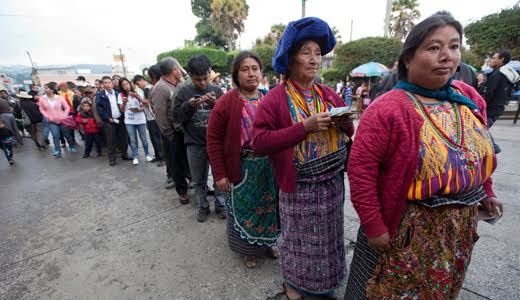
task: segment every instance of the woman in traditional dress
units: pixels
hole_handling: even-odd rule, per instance
[[[334,125],[330,113],[332,109],[345,106],[345,102],[329,87],[315,82],[321,64],[322,56],[328,53],[334,48],[336,40],[328,24],[317,18],[305,18],[289,23],[279,42],[275,55],[272,60],[275,71],[285,75],[286,80],[267,94],[260,104],[255,116],[253,146],[256,153],[260,155],[268,155],[272,164],[279,190],[279,206],[282,235],[281,254],[282,275],[284,280],[284,292],[277,295],[274,299],[299,299],[308,294],[328,297],[332,295],[344,277],[346,269],[345,260],[343,227],[344,185],[344,171],[348,153],[347,144],[354,130],[352,120],[348,118],[339,119]]]
[[[476,215],[499,218],[503,209],[492,190],[491,176],[496,167],[496,159],[486,122],[485,102],[475,89],[464,83],[452,79],[459,65],[462,36],[462,25],[447,13],[436,13],[415,26],[407,37],[399,59],[399,82],[393,90],[380,97],[363,114],[351,152],[348,171],[352,201],[361,223],[346,291],[345,299],[456,299],[462,285],[474,244],[478,240]]]
[[[279,235],[277,197],[277,188],[268,159],[264,157],[256,155],[252,149],[252,123],[256,110],[264,95],[258,88],[262,73],[262,65],[258,55],[248,51],[243,51],[238,54],[234,60],[232,68],[232,79],[236,87],[225,94],[217,103],[210,115],[207,132],[207,149],[217,187],[221,191],[229,194],[226,205],[227,211],[227,231],[230,248],[235,252],[244,256],[244,263],[247,268],[256,268],[256,256],[266,253],[276,258],[279,253],[270,247],[275,245]]]

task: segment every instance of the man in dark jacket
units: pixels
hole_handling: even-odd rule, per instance
[[[17,96],[20,100],[20,104],[21,108],[30,120],[31,124],[28,128],[32,138],[36,145],[39,150],[43,150],[47,148],[43,140],[43,116],[40,111],[38,104],[34,102],[34,94],[32,95],[26,92],[20,92]]]
[[[186,85],[179,89],[174,102],[174,112],[173,116],[176,121],[182,123],[184,131],[184,141],[186,145],[190,171],[195,190],[195,194],[198,199],[198,215],[197,219],[200,223],[206,221],[210,212],[209,203],[207,199],[207,184],[209,168],[209,160],[206,147],[206,131],[211,110],[222,95],[222,90],[215,86],[210,85],[209,80],[209,76],[211,69],[211,64],[208,58],[203,55],[191,57],[188,63],[188,72],[193,83]],[[217,188],[215,190],[215,213],[221,218],[225,218],[224,198]]]
[[[509,80],[516,80],[508,78],[504,72],[508,72],[508,68],[505,66],[511,59],[511,53],[507,50],[503,49],[498,51],[493,55],[488,64],[493,70],[491,74],[488,77],[483,89],[483,96],[486,100],[487,106],[486,110],[487,114],[488,128],[492,127],[496,120],[505,112],[505,105],[507,105],[512,87],[514,83]],[[501,151],[500,147],[494,142],[495,151],[498,155]]]
[[[511,60],[511,53],[507,50],[500,50],[495,53],[488,63],[493,70],[492,72],[488,77],[483,90],[483,95],[487,104],[487,111],[488,127],[491,127],[494,123],[503,113],[506,105],[509,99],[510,92],[513,84],[507,78],[507,77],[499,70]]]
[[[118,92],[113,89],[112,80],[109,76],[104,76],[102,79],[103,89],[97,93],[95,102],[97,111],[104,123],[104,128],[108,145],[108,151],[109,165],[114,166],[116,162],[116,148],[119,148],[122,160],[132,160],[128,155],[128,136],[124,121],[124,115],[120,110],[118,103],[117,105]]]
[[[19,131],[16,123],[15,110],[9,96],[8,92],[5,90],[0,90],[0,117],[4,123],[7,128],[12,132],[15,137],[16,142],[14,145],[18,144],[23,145],[23,141],[22,136]]]
[[[150,97],[155,114],[157,124],[161,133],[161,144],[163,152],[163,158],[166,163],[167,182],[165,187],[168,189],[175,187],[177,193],[181,204],[185,204],[189,203],[188,192],[188,183],[186,179],[190,176],[185,144],[184,143],[184,134],[182,130],[173,117],[173,103],[177,92],[182,83],[183,78],[182,73],[182,67],[175,58],[167,57],[162,59],[158,66],[158,70],[153,66],[149,69],[149,73],[152,78],[158,79],[150,93]]]

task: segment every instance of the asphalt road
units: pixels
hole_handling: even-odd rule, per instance
[[[80,154],[65,154],[62,159],[54,159],[49,152],[38,152],[28,139],[25,146],[16,150],[14,167],[10,165],[0,156],[0,299],[264,299],[280,291],[281,279],[278,262],[267,258],[260,260],[257,270],[245,270],[241,258],[228,250],[224,222],[212,214],[206,223],[197,223],[195,204],[180,205],[173,191],[164,189],[165,169],[143,161],[138,166],[119,161],[117,167],[108,167],[107,157],[82,159]],[[496,192],[504,204],[505,216],[494,226],[483,223],[479,225],[480,239],[477,243],[467,277],[459,299],[520,299],[520,151],[520,125],[513,126],[509,119],[497,123],[491,131],[504,151],[499,156],[499,166],[494,177]],[[352,245],[358,226],[357,218],[347,198],[346,204],[345,235],[349,264],[352,254]],[[336,293],[341,299],[343,288]]]

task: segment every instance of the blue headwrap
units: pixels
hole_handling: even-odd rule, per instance
[[[472,109],[479,111],[478,106],[470,99],[459,93],[456,93],[451,84],[454,78],[451,78],[444,86],[437,90],[432,90],[423,88],[414,84],[412,84],[407,81],[400,81],[393,89],[402,89],[409,92],[418,94],[425,97],[432,98],[440,100],[446,100],[450,102],[454,102],[459,104],[464,105]]]
[[[336,43],[336,40],[332,31],[328,24],[324,21],[315,17],[307,17],[299,20],[290,22],[284,32],[279,42],[275,53],[272,59],[272,65],[275,71],[280,74],[284,74],[288,71],[289,50],[296,45],[304,41],[309,39],[317,41],[321,49],[321,54],[324,55],[332,51]]]

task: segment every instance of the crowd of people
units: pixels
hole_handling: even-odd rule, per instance
[[[317,18],[306,18],[289,23],[278,44],[272,63],[276,72],[284,75],[284,80],[269,82],[262,72],[262,62],[254,52],[242,51],[234,59],[231,72],[232,85],[223,87],[206,56],[198,55],[190,58],[185,71],[175,58],[165,58],[147,70],[151,82],[138,75],[131,79],[106,76],[92,85],[81,82],[73,92],[66,84],[46,83],[43,95],[38,96],[36,88],[18,94],[21,109],[27,116],[31,135],[38,149],[45,150],[49,144],[46,140],[51,132],[54,156],[60,157],[63,144],[67,143],[69,152],[76,152],[75,130],[78,126],[85,143],[84,157],[88,158],[94,144],[99,157],[106,143],[109,166],[115,166],[117,157],[139,164],[138,143],[143,147],[145,160],[166,165],[167,188],[175,188],[180,203],[189,204],[188,187],[191,181],[198,209],[197,221],[206,222],[211,210],[208,195],[208,176],[211,169],[214,180],[214,212],[226,222],[230,250],[242,255],[246,268],[256,268],[258,256],[281,257],[282,291],[271,299],[302,299],[310,295],[330,299],[347,274],[344,239],[345,171],[350,185],[350,199],[361,220],[344,299],[457,299],[477,238],[477,220],[497,221],[503,212],[493,190],[491,177],[497,166],[496,151],[488,129],[502,111],[498,94],[503,92],[500,69],[511,59],[507,51],[498,51],[490,65],[496,70],[488,78],[488,86],[480,78],[477,82],[483,97],[471,86],[454,78],[460,62],[462,27],[450,14],[441,11],[416,25],[407,37],[391,78],[398,79],[391,88],[365,103],[371,92],[364,83],[353,94],[353,87],[343,82],[335,90],[316,81],[322,58],[334,48],[336,40],[329,24]],[[12,163],[12,150],[7,144],[23,143],[9,98],[0,93],[2,147]],[[355,93],[366,108],[356,131],[349,110]],[[150,154],[148,139],[153,144],[154,156]],[[379,84],[389,85],[387,77]]]

